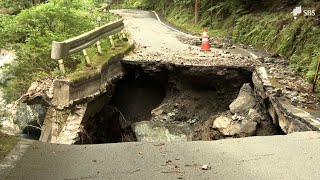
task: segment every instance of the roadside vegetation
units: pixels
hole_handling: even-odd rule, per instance
[[[2,133],[0,131],[0,162],[2,161],[7,154],[16,144],[19,140],[19,137],[14,136],[10,136]]]
[[[29,8],[34,4],[32,3],[36,3],[35,1],[29,0],[0,0],[0,14],[16,14],[20,12],[21,10]]]
[[[100,5],[105,1],[101,0],[49,0],[44,3],[40,3],[40,1],[30,1],[20,0],[14,1],[0,0],[0,4],[6,3],[5,8],[8,9],[18,6],[14,3],[21,3],[21,9],[19,5],[16,15],[5,13],[0,13],[0,48],[7,49],[15,52],[16,59],[12,63],[4,67],[4,77],[10,77],[2,86],[4,97],[7,102],[11,102],[19,98],[28,88],[32,81],[41,78],[50,78],[59,76],[58,62],[50,58],[51,48],[52,41],[62,41],[81,34],[98,26],[96,20],[99,15],[101,18],[101,25],[110,22],[118,18],[118,17],[101,10]],[[84,58],[79,52],[64,59],[67,75],[79,69],[79,65],[83,64]],[[107,37],[104,44],[102,44],[104,49],[108,49],[111,46]],[[37,2],[35,5],[29,2]]]
[[[278,54],[284,57],[290,61],[290,66],[294,69],[302,76],[308,80],[311,81],[314,76],[317,62],[319,57],[320,37],[320,4],[318,0],[272,0],[268,1],[246,0],[199,0],[199,7],[200,21],[195,26],[194,21],[194,10],[195,0],[124,0],[121,5],[124,8],[151,9],[158,10],[170,22],[183,29],[196,34],[201,34],[204,26],[208,27],[210,37],[226,37],[236,42],[254,45],[259,48],[264,48],[274,55]],[[295,21],[291,13],[294,8],[301,5],[305,9],[312,9],[316,10],[316,16],[312,17],[305,17],[301,14]]]

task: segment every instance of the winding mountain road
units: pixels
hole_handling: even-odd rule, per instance
[[[152,11],[132,10],[113,10],[112,12],[116,13],[120,15],[124,18],[124,22],[126,27],[126,31],[129,32],[131,37],[135,42],[137,46],[136,52],[139,57],[132,57],[129,59],[138,59],[142,57],[145,59],[154,60],[159,60],[170,61],[172,57],[178,57],[176,56],[186,57],[194,59],[204,59],[204,57],[213,57],[217,56],[221,57],[226,56],[244,56],[256,58],[257,56],[251,52],[247,50],[238,47],[233,49],[221,49],[211,48],[211,52],[204,52],[200,51],[200,46],[195,46],[192,44],[186,42],[195,41],[199,41],[200,37],[187,34],[168,25],[160,19],[157,13]]]

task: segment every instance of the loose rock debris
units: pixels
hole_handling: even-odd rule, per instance
[[[201,170],[210,170],[211,168],[211,166],[207,164],[205,166],[204,164],[201,168]]]

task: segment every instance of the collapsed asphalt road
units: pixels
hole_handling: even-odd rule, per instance
[[[316,168],[319,163],[320,156],[318,154],[320,136],[318,132],[293,133],[286,136],[253,137],[242,139],[232,139],[215,141],[172,143],[125,143],[90,145],[62,145],[41,143],[36,141],[29,145],[25,154],[19,158],[16,164],[0,172],[0,176],[6,179],[306,179],[318,179],[320,175]],[[198,48],[183,43],[177,38],[180,34],[167,28],[160,24],[151,12],[131,10],[122,10],[118,12],[125,17],[127,27],[138,45],[138,48],[130,60],[138,60],[175,61],[179,63],[185,63],[203,65],[209,65],[222,63],[224,59],[234,59],[230,63],[242,65],[245,61],[248,66],[261,63],[253,59],[247,51],[242,52],[248,54],[226,53],[221,50],[212,49],[212,53],[199,52]],[[218,56],[224,58],[219,61],[207,61],[208,56],[213,57]],[[6,167],[3,163],[1,167]]]

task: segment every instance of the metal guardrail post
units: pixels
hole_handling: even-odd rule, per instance
[[[59,59],[58,61],[59,65],[59,69],[60,69],[62,75],[65,75],[66,71],[65,73],[65,69],[63,59]]]
[[[86,64],[89,65],[91,64],[90,59],[87,53],[86,49],[83,49],[82,51],[85,58]]]
[[[112,35],[116,33],[121,31],[124,28],[123,19],[121,19],[114,22],[106,24],[100,27],[94,29],[78,36],[68,39],[62,42],[53,41],[52,44],[51,55],[51,59],[58,60],[60,72],[64,75],[66,73],[63,61],[64,58],[71,54],[78,52],[82,50],[83,54],[84,54],[87,65],[90,65],[91,63],[85,48],[90,47],[91,45],[96,43],[97,45],[98,51],[101,55],[102,51],[99,39],[106,37],[109,37],[113,50],[115,46]]]

